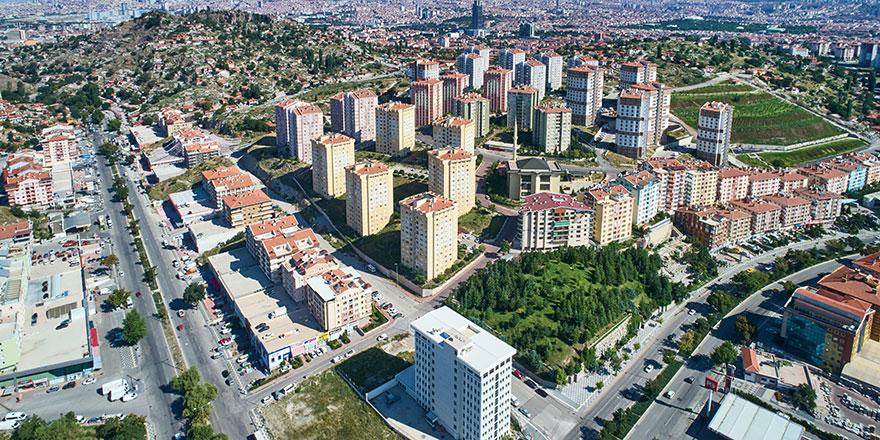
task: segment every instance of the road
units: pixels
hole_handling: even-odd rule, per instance
[[[702,315],[707,315],[714,310],[705,301],[710,290],[729,282],[735,274],[748,268],[770,263],[777,257],[785,254],[789,249],[804,250],[812,248],[829,239],[843,237],[843,234],[833,234],[814,240],[798,242],[789,246],[775,249],[738,264],[722,269],[718,277],[695,292],[689,301],[681,305],[679,310],[671,317],[666,318],[650,343],[644,343],[639,351],[624,366],[611,383],[607,383],[598,399],[580,413],[581,425],[567,434],[566,439],[585,438],[594,438],[601,428],[601,419],[609,419],[618,408],[627,407],[635,402],[624,397],[624,392],[634,387],[640,387],[648,380],[656,376],[664,364],[662,360],[662,350],[678,348],[666,340],[671,335],[679,336],[685,328]],[[865,232],[859,235],[865,240],[872,237],[873,233]],[[644,368],[649,364],[655,367],[651,373],[645,373]],[[687,314],[690,309],[695,310],[695,315]]]
[[[654,438],[662,439],[703,438],[705,423],[695,420],[700,409],[707,401],[710,392],[702,386],[702,379],[712,370],[712,363],[709,357],[713,349],[726,340],[735,340],[737,336],[734,326],[735,316],[745,313],[749,315],[750,320],[757,323],[759,328],[759,335],[769,336],[763,329],[772,318],[782,316],[779,312],[790,295],[783,292],[774,294],[774,290],[780,288],[782,281],[789,280],[800,285],[814,285],[823,276],[831,272],[842,264],[842,260],[832,260],[803,270],[765,288],[742,303],[727,316],[706,338],[667,386],[663,393],[671,390],[675,393],[672,399],[661,396],[650,407],[627,437],[631,439]],[[683,380],[690,376],[695,378],[694,384],[689,384]]]

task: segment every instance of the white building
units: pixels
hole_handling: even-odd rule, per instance
[[[517,72],[517,66],[525,62],[526,58],[526,51],[514,48],[512,49],[504,49],[498,53],[498,63],[501,68],[508,69]],[[514,84],[519,84],[520,76],[515,76],[514,80]],[[515,72],[514,75],[517,75]]]
[[[483,46],[471,46],[464,49],[464,54],[473,53],[479,55],[482,61],[482,71],[484,72],[489,69],[491,50],[489,47]]]
[[[501,439],[509,434],[510,428],[512,358],[517,351],[512,347],[449,308],[445,306],[426,314],[411,324],[415,337],[414,387],[406,389],[420,405],[429,412],[429,419],[435,418],[455,439],[492,440]]]
[[[696,143],[696,157],[706,161],[715,166],[723,167],[728,165],[728,155],[732,125],[733,106],[720,102],[707,102],[700,108],[698,123],[698,131]]]
[[[485,67],[486,63],[483,57],[476,53],[464,53],[457,58],[456,65],[457,71],[469,75],[469,86],[471,90],[474,90],[482,88],[486,69]]]
[[[630,194],[634,200],[633,219],[633,224],[640,226],[644,225],[654,218],[660,210],[661,188],[661,184],[660,180],[647,171],[642,170],[637,173],[619,177],[614,181],[626,189]]]
[[[547,70],[544,64],[535,60],[529,60],[517,66],[516,74],[516,78],[522,80],[518,83],[536,88],[538,91],[538,102],[542,101],[545,95],[546,87],[546,74]]]
[[[560,89],[562,87],[563,57],[552,51],[546,51],[538,54],[535,59],[546,66],[546,86],[547,90],[551,91]]]

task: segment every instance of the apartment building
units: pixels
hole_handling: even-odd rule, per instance
[[[270,220],[251,225],[246,230],[246,242],[251,253],[258,262],[263,273],[276,285],[282,285],[283,271],[282,267],[284,262],[289,260],[296,254],[306,249],[313,249],[319,246],[318,240],[312,229],[299,229],[295,222],[288,217],[276,220]],[[255,231],[250,229],[256,225]]]
[[[650,94],[639,90],[630,89],[621,91],[618,97],[615,137],[615,147],[616,153],[635,159],[644,159],[648,146],[648,136],[650,121],[651,99]]]
[[[187,168],[191,168],[199,165],[220,155],[219,148],[216,141],[211,140],[207,142],[184,145],[184,163]],[[188,129],[184,129],[177,132],[179,134]]]
[[[499,67],[513,72],[517,72],[517,67],[526,61],[527,52],[521,49],[513,48],[511,49],[505,49],[499,52],[497,56]],[[514,84],[523,84],[518,72],[517,75],[514,79]]]
[[[535,107],[535,125],[532,131],[532,135],[533,143],[537,145],[547,153],[561,153],[567,151],[570,145],[571,133],[571,125],[572,111],[560,102],[549,102]]]
[[[651,62],[644,60],[637,60],[639,61],[622,63],[620,67],[620,74],[619,89],[626,90],[637,84],[656,81],[657,79],[657,65]]]
[[[470,80],[468,74],[459,72],[452,72],[441,75],[440,79],[443,83],[442,88],[442,113],[445,114],[452,113],[454,109],[454,103],[453,99],[464,94],[466,89],[469,85]]]
[[[448,117],[436,121],[433,125],[433,149],[461,149],[471,154],[474,154],[475,136],[475,124],[473,120],[457,117]]]
[[[880,41],[871,41],[869,42],[861,42],[859,50],[859,67],[864,67],[876,69],[880,69]]]
[[[749,177],[749,197],[755,198],[778,193],[781,191],[781,173],[769,172],[754,172]]]
[[[345,194],[346,188],[345,167],[349,166],[354,164],[354,139],[341,134],[328,134],[312,140],[312,180],[313,190],[323,198],[334,198]]]
[[[581,126],[594,126],[602,105],[604,78],[604,70],[596,66],[583,66],[581,67],[572,67],[567,70],[566,83],[566,102],[572,110],[572,123]]]
[[[751,237],[750,225],[752,216],[744,212],[737,210],[728,210],[711,207],[702,208],[690,207],[683,207],[676,210],[673,217],[673,222],[678,229],[688,236],[714,251],[727,247],[736,245],[747,240]]]
[[[507,126],[511,128],[515,126],[522,130],[531,130],[534,125],[534,109],[540,102],[538,89],[530,86],[517,86],[510,89],[507,94]]]
[[[439,119],[442,114],[442,81],[438,79],[426,79],[413,82],[411,85],[411,101],[415,106],[415,125],[420,126],[430,124]]]
[[[31,173],[7,178],[5,184],[5,191],[7,195],[7,203],[11,206],[18,206],[24,209],[43,209],[52,206],[54,202],[54,184],[51,172],[45,171],[43,172]]]
[[[491,68],[485,72],[483,95],[490,100],[490,111],[494,113],[506,112],[508,108],[507,104],[508,90],[512,89],[513,79],[513,70],[501,68]]]
[[[536,89],[538,94],[538,102],[542,101],[546,93],[546,79],[547,75],[546,70],[546,65],[536,60],[529,60],[517,65],[516,76],[517,79],[521,79],[518,83],[523,85],[532,87]]]
[[[337,269],[332,269],[318,276],[311,277],[306,284],[306,294],[308,306],[312,314],[323,330],[330,331],[354,325],[371,315],[372,291],[369,286],[354,269],[347,267]]]
[[[522,251],[539,250],[551,250],[564,246],[586,246],[591,244],[593,217],[593,210],[587,205],[568,195],[556,193],[543,192],[525,197],[518,213],[518,229],[516,242]]]
[[[542,192],[559,193],[561,176],[563,172],[557,162],[539,158],[527,158],[516,160],[507,160],[505,167],[507,172],[508,192],[508,198],[515,200],[522,200],[527,196]]]
[[[187,121],[183,113],[179,110],[168,107],[166,107],[157,112],[157,118],[159,126],[166,137],[172,137],[178,130],[185,128],[192,128],[192,122]]]
[[[445,306],[428,313],[411,323],[411,327],[415,336],[414,383],[404,386],[410,395],[428,412],[436,416],[436,420],[454,439],[497,440],[509,435],[510,429],[512,357],[516,354],[516,350],[484,329]]]
[[[687,182],[687,167],[676,159],[666,158],[652,158],[639,163],[639,170],[645,170],[650,172],[660,180],[661,187],[660,201],[660,209],[670,213],[674,212],[677,208],[683,205]]]
[[[211,170],[202,172],[202,179],[203,187],[217,208],[222,208],[222,198],[228,195],[240,194],[246,192],[251,191],[256,188],[250,176],[234,166],[230,167],[221,167]]]
[[[306,300],[307,281],[330,270],[341,268],[338,262],[332,255],[330,255],[320,248],[309,248],[301,251],[295,254],[288,259],[282,262],[282,285],[289,296],[296,302],[302,302]]]
[[[716,202],[723,204],[731,200],[747,198],[749,194],[750,181],[749,179],[750,175],[749,172],[736,168],[727,167],[718,170],[718,178],[717,176],[718,185]]]
[[[288,145],[289,153],[292,157],[297,159],[305,163],[312,163],[312,150],[311,143],[312,139],[323,136],[324,122],[324,118],[323,113],[318,106],[303,103],[294,107],[290,112],[290,118],[287,122],[290,133],[290,140]]]
[[[476,168],[474,155],[462,149],[436,149],[428,151],[429,191],[430,191],[454,202],[459,216],[466,214],[475,206],[475,193],[476,181],[475,172]]]
[[[810,186],[830,192],[841,194],[845,193],[848,188],[849,176],[846,172],[828,167],[823,165],[814,165],[801,166],[797,171],[801,174],[808,177]]]
[[[660,211],[661,183],[659,179],[647,171],[640,171],[633,174],[628,174],[617,178],[613,182],[625,188],[630,194],[634,202],[632,223],[638,226],[644,225],[651,221]]]
[[[478,55],[481,59],[483,64],[482,67],[482,71],[485,72],[489,68],[491,53],[491,48],[484,46],[470,46],[463,49],[463,54],[474,54]]]
[[[424,276],[426,280],[432,280],[452,266],[457,258],[458,212],[453,201],[431,192],[426,192],[411,196],[400,201],[401,229],[401,262],[404,267]]]
[[[825,163],[833,169],[846,173],[847,177],[847,191],[859,191],[865,186],[867,178],[867,168],[857,162],[851,161],[830,161]]]
[[[374,91],[363,89],[350,92],[340,93],[330,98],[331,118],[331,131],[345,134],[354,139],[356,143],[374,141],[376,137],[376,108],[378,104],[378,98]]]
[[[683,202],[685,206],[711,206],[716,203],[718,170],[705,162],[699,161],[694,161],[686,164],[687,169],[685,183],[685,193]]]
[[[232,228],[237,228],[268,220],[275,216],[275,212],[270,198],[260,189],[239,194],[229,195],[222,198],[223,211],[225,219]]]
[[[546,66],[546,91],[554,91],[560,89],[562,86],[563,66],[564,62],[563,57],[553,51],[544,51],[536,55],[535,59]]]
[[[735,209],[742,211],[750,216],[750,230],[753,235],[760,235],[778,230],[782,227],[781,218],[782,209],[779,205],[759,199],[744,199],[730,201],[729,204]]]
[[[594,210],[593,239],[600,247],[613,242],[622,242],[632,237],[632,224],[634,204],[634,200],[623,186],[614,184],[604,188],[587,191],[585,195],[585,203]]]
[[[393,102],[389,102],[376,107],[376,151],[384,154],[397,155],[413,149],[415,140],[415,105]]]
[[[832,222],[840,216],[842,207],[842,195],[822,190],[811,188],[805,188],[794,191],[799,196],[810,201],[810,218],[813,223],[821,223]]]
[[[811,204],[810,200],[791,194],[777,194],[764,196],[763,199],[781,207],[780,220],[780,224],[782,228],[789,228],[800,227],[808,224],[811,220],[810,212]]]
[[[471,120],[474,122],[475,137],[484,137],[490,133],[490,124],[489,120],[490,106],[490,100],[476,93],[467,93],[463,95],[453,98],[453,116]]]
[[[671,97],[671,89],[663,83],[655,82],[646,82],[648,83],[637,84],[631,87],[631,90],[638,90],[643,92],[650,97],[647,117],[647,131],[645,134],[647,145],[651,146],[656,145],[661,145],[668,127]]]
[[[865,185],[870,185],[880,181],[880,160],[878,160],[877,156],[871,153],[865,152],[852,152],[844,155],[844,160],[852,161],[860,164],[866,168]]]
[[[410,78],[413,82],[423,80],[439,79],[440,71],[439,61],[428,59],[418,59],[409,64]]]
[[[478,53],[464,53],[459,56],[456,61],[456,70],[461,73],[468,74],[469,85],[470,90],[476,90],[482,88],[486,68],[488,65],[488,61],[483,59]]]
[[[778,170],[774,172],[780,175],[780,192],[789,193],[803,188],[807,188],[809,184],[809,178],[795,171],[783,170]]]
[[[714,101],[705,103],[701,108],[699,112],[695,157],[706,161],[715,166],[723,167],[728,165],[728,154],[730,143],[730,137],[733,125],[733,107],[724,103]]]
[[[55,124],[46,128],[41,131],[40,144],[43,155],[43,166],[50,168],[54,165],[77,160],[80,156],[80,147],[72,126],[63,124]]]
[[[599,60],[586,55],[574,55],[567,60],[567,68],[569,69],[586,66],[590,66],[599,67],[600,65]]]
[[[860,270],[842,266],[820,279],[817,284],[819,288],[838,294],[857,299],[870,304],[873,310],[877,310],[880,305],[880,280],[871,275],[871,272],[865,273]],[[866,328],[870,334],[869,338],[875,341],[880,341],[880,320],[873,320],[872,325]],[[877,258],[880,254],[876,253],[869,255],[872,257]]]
[[[388,224],[394,211],[393,194],[393,177],[392,170],[380,162],[369,160],[345,167],[346,201],[346,223],[362,236],[372,235],[378,233]]]
[[[291,99],[287,99],[274,106],[274,114],[276,137],[276,146],[289,146],[291,141],[292,133],[289,122],[292,118],[292,112],[294,107],[305,104],[300,101]]]

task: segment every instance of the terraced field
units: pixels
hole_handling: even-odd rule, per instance
[[[734,106],[734,126],[731,138],[731,142],[747,144],[786,145],[826,138],[843,132],[821,118],[778,99],[767,93],[756,90],[745,84],[720,84],[690,91],[673,94],[671,100],[671,112],[696,129],[699,109],[707,101],[720,101]]]
[[[815,146],[788,152],[770,152],[757,154],[762,160],[755,159],[747,155],[739,155],[737,158],[748,165],[762,167],[772,166],[778,168],[795,166],[810,161],[821,159],[832,156],[855,150],[866,145],[864,141],[857,139],[848,138],[821,144]]]

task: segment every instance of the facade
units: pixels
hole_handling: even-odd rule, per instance
[[[781,216],[782,210],[780,206],[769,202],[757,199],[744,199],[740,200],[734,200],[729,203],[733,208],[742,211],[750,216],[750,230],[753,235],[760,235],[777,231],[782,227]]]
[[[475,124],[473,120],[457,117],[450,117],[436,121],[433,125],[433,149],[462,149],[470,154],[474,154],[475,136]]]
[[[510,70],[513,72],[517,72],[517,66],[525,62],[527,53],[521,49],[514,48],[512,49],[505,49],[500,51],[497,56],[498,62],[500,68]],[[514,80],[514,84],[522,84],[520,76],[516,76]]]
[[[706,162],[693,162],[686,165],[688,169],[686,173],[684,203],[685,206],[711,206],[716,203],[718,171]]]
[[[671,95],[671,89],[663,83],[654,82],[633,85],[630,90],[638,90],[643,92],[650,98],[648,106],[646,140],[646,144],[650,146],[662,144],[668,126]]]
[[[457,258],[458,247],[457,243],[458,221],[458,213],[453,201],[431,192],[426,192],[411,196],[400,201],[401,227],[401,262],[403,266],[417,273],[424,275],[425,279],[432,280],[452,266]]]
[[[507,112],[507,100],[508,90],[512,89],[513,79],[513,70],[501,68],[491,68],[485,72],[483,95],[490,100],[490,111],[494,113],[503,112]]]
[[[567,70],[566,85],[566,102],[572,110],[572,123],[581,126],[591,126],[595,125],[602,103],[604,80],[604,70],[596,66],[584,66],[580,67],[572,67]]]
[[[442,114],[442,81],[438,79],[417,80],[411,84],[411,101],[415,106],[415,124],[418,126],[427,125],[439,119]]]
[[[632,220],[633,224],[640,226],[644,225],[651,221],[660,211],[660,207],[661,185],[660,180],[647,171],[640,171],[634,174],[630,174],[617,178],[614,182],[624,187],[630,194],[634,201],[633,216]]]
[[[832,222],[840,216],[842,207],[842,197],[840,194],[809,188],[800,189],[795,192],[798,196],[810,201],[810,218],[812,223],[821,223]]]
[[[751,218],[747,213],[736,210],[728,210],[709,207],[710,208],[680,208],[676,210],[673,219],[675,226],[685,234],[713,251],[726,247],[734,246],[750,238],[751,234],[750,224]]]
[[[330,98],[331,118],[331,131],[344,134],[354,139],[356,143],[371,141],[375,140],[376,134],[376,108],[378,104],[378,96],[370,90],[363,89],[350,92],[340,93]]]
[[[508,198],[515,200],[523,200],[526,196],[543,192],[560,193],[560,180],[563,173],[557,162],[536,158],[527,158],[516,160],[510,160],[506,162],[508,189]]]
[[[291,99],[287,99],[278,104],[274,108],[274,115],[276,127],[276,146],[287,146],[290,144],[292,133],[289,122],[292,118],[292,112],[295,107],[299,105],[305,105],[302,102]]]
[[[535,107],[534,127],[532,131],[533,142],[537,145],[544,151],[548,153],[562,153],[568,150],[571,138],[572,110],[566,107],[564,103],[549,102]]]
[[[553,91],[560,89],[562,86],[563,67],[564,61],[562,56],[552,51],[545,51],[536,55],[535,59],[546,66],[546,90]]]
[[[453,99],[453,110],[452,112],[454,116],[474,121],[475,137],[484,137],[490,133],[490,124],[489,120],[490,106],[490,100],[476,93],[468,93]]]
[[[443,84],[442,113],[447,114],[453,112],[454,108],[454,103],[453,99],[464,94],[470,80],[468,74],[459,72],[451,72],[441,75],[440,78]]]
[[[546,66],[541,62],[534,60],[529,60],[517,65],[516,76],[518,83],[535,88],[538,92],[538,103],[544,98],[546,91]]]
[[[6,178],[5,189],[8,204],[12,206],[18,206],[24,209],[37,209],[46,208],[54,204],[54,185],[52,176],[50,172],[46,171],[45,172],[33,173],[12,177]]]
[[[847,191],[859,191],[865,186],[867,178],[867,168],[857,162],[849,161],[832,161],[827,164],[835,170],[841,171],[847,174]]]
[[[333,256],[328,254],[319,248],[312,248],[303,250],[294,255],[289,259],[283,262],[281,270],[282,274],[282,285],[289,296],[296,302],[302,302],[306,300],[306,287],[308,280],[315,276],[321,275],[329,270],[338,269],[340,265]]]
[[[228,195],[240,194],[246,192],[251,191],[256,188],[250,176],[233,165],[232,167],[222,167],[207,171],[202,172],[202,179],[203,187],[217,208],[222,208],[222,198]]]
[[[860,46],[859,55],[859,67],[864,67],[876,69],[880,69],[880,41],[872,41],[870,42],[862,42]]]
[[[415,336],[414,384],[412,389],[406,388],[416,401],[430,414],[436,415],[437,420],[454,439],[497,440],[508,436],[510,429],[512,357],[516,354],[516,350],[487,331],[445,306],[428,313],[411,323],[411,327]]]
[[[650,172],[660,180],[661,186],[661,209],[669,213],[673,212],[679,207],[683,205],[687,181],[687,167],[676,159],[664,158],[652,158],[642,162],[639,166],[639,170],[646,170]]]
[[[191,168],[199,165],[209,160],[219,156],[219,148],[215,140],[207,143],[186,145],[184,151],[184,163],[187,168]]]
[[[265,221],[274,217],[275,213],[271,199],[260,189],[239,194],[229,195],[222,198],[224,216],[229,225],[233,228],[243,227],[248,225]]]
[[[341,134],[328,134],[312,140],[312,178],[313,190],[323,198],[334,198],[345,194],[346,188],[345,168],[354,164],[354,139]]]
[[[415,140],[415,106],[410,104],[396,103],[389,102],[376,107],[376,151],[385,154],[396,155],[413,149]]]
[[[781,207],[780,222],[782,228],[791,228],[803,226],[807,224],[811,221],[810,210],[811,205],[810,201],[795,195],[776,194],[772,195],[764,196],[763,199]]]
[[[536,88],[529,86],[519,86],[509,89],[507,96],[507,126],[512,127],[517,126],[519,129],[530,130],[534,127],[534,109],[540,101],[539,96],[539,92]]]
[[[648,135],[650,120],[651,97],[648,93],[638,90],[629,89],[620,92],[618,98],[615,143],[617,153],[633,159],[641,159],[645,157],[648,145]]]
[[[790,193],[799,189],[807,188],[809,184],[809,179],[805,176],[795,171],[776,171],[776,173],[780,175],[780,192]]]
[[[611,185],[605,188],[588,191],[585,195],[585,202],[594,209],[593,239],[600,247],[613,242],[620,242],[631,238],[634,201],[627,190],[619,185]]]
[[[372,235],[378,233],[388,224],[394,211],[393,200],[393,175],[391,169],[379,162],[369,160],[345,167],[346,197],[346,223],[362,236]]]
[[[706,161],[715,166],[727,166],[730,143],[730,137],[733,125],[733,107],[720,102],[707,102],[701,108],[699,114],[695,157]]]
[[[368,283],[362,280],[356,271],[347,267],[343,269],[332,269],[318,276],[311,277],[306,284],[306,296],[309,309],[323,330],[328,331],[346,327],[370,316],[372,300]]]
[[[544,192],[525,197],[519,209],[518,220],[518,229],[516,241],[522,251],[539,250],[551,250],[564,246],[586,246],[591,244],[593,217],[593,210],[583,203],[576,201],[573,197],[564,194]]]
[[[289,152],[291,156],[305,163],[312,163],[312,150],[311,143],[312,139],[323,135],[324,119],[321,109],[317,105],[304,104],[294,107],[290,113],[291,116],[288,122],[290,134]]]
[[[488,60],[484,60],[478,53],[464,53],[459,56],[456,61],[456,67],[457,71],[468,75],[469,81],[468,87],[472,90],[476,90],[482,88],[485,71],[488,64]]]
[[[482,71],[484,72],[488,70],[490,61],[491,53],[491,48],[484,46],[471,46],[464,48],[463,53],[468,54],[475,54],[479,56],[483,64],[482,67]]]
[[[411,76],[410,77],[413,82],[428,79],[438,79],[440,70],[439,64],[436,60],[426,59],[418,59],[410,63],[409,67]]]
[[[645,60],[640,60],[633,62],[622,63],[620,67],[620,77],[619,86],[621,90],[626,90],[637,84],[652,82],[657,80],[657,65]]]
[[[586,66],[590,66],[599,67],[600,64],[598,60],[593,58],[586,55],[575,55],[567,60],[567,68],[569,69]]]
[[[844,156],[845,160],[852,161],[860,164],[866,168],[865,179],[865,185],[870,185],[880,181],[880,160],[878,160],[877,156],[871,153],[865,152],[853,152],[847,154]]]
[[[476,182],[475,171],[476,167],[474,155],[462,149],[437,149],[428,151],[429,191],[430,191],[454,202],[459,216],[466,214],[474,208],[476,196],[475,191]]]
[[[282,265],[294,255],[306,249],[313,249],[319,246],[318,240],[312,229],[299,229],[294,216],[288,216],[275,220],[270,220],[250,225],[245,229],[246,243],[250,252],[258,262],[263,273],[276,285],[282,284]]]
[[[799,173],[808,177],[810,186],[826,191],[841,194],[845,193],[848,188],[849,177],[847,173],[836,169],[821,165],[806,165],[797,169]]]
[[[740,169],[727,167],[723,168],[718,171],[718,185],[716,201],[723,204],[731,200],[740,199],[748,197],[749,191],[749,173]]]
[[[81,153],[79,143],[76,137],[72,126],[63,124],[55,124],[49,127],[45,128],[41,131],[40,145],[42,149],[44,166],[50,168],[55,164],[70,162],[79,159]]]
[[[816,291],[798,287],[784,306],[782,328],[780,333],[786,350],[816,365],[830,368],[837,372],[859,352],[873,324],[874,312],[869,303],[858,299],[823,289]]]
[[[749,197],[759,197],[767,195],[779,193],[781,191],[782,183],[781,174],[774,172],[757,172],[749,175]]]
[[[183,113],[179,110],[167,107],[160,110],[157,114],[157,119],[160,127],[165,134],[166,137],[172,137],[178,130],[185,128],[192,128],[192,123],[187,121]]]

